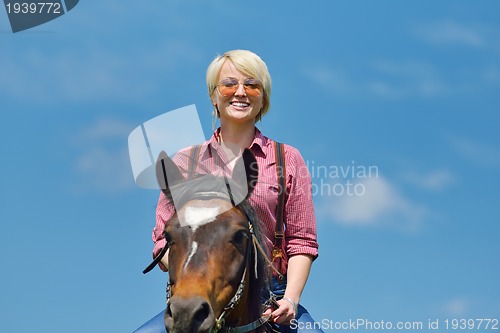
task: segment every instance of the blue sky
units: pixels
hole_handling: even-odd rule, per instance
[[[149,262],[157,192],[135,186],[127,152],[127,136],[136,126],[167,111],[195,103],[206,136],[211,132],[211,109],[204,83],[205,68],[214,56],[229,49],[244,48],[258,53],[267,63],[273,78],[272,107],[259,126],[268,137],[297,146],[316,175],[313,180],[318,192],[315,198],[320,250],[302,301],[317,320],[423,321],[452,318],[500,318],[500,229],[499,225],[500,107],[500,4],[496,1],[322,1],[296,2],[254,1],[250,3],[223,1],[82,1],[69,13],[37,28],[12,34],[4,8],[0,10],[0,131],[1,135],[0,248],[1,267],[0,332],[80,332],[130,332],[163,308],[166,275],[157,270],[145,276],[140,272]],[[360,173],[336,176],[333,170],[366,170],[371,166],[378,170],[369,177]],[[357,185],[363,195],[346,195],[348,184]]]

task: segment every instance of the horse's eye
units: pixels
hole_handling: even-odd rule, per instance
[[[242,230],[239,230],[234,234],[232,239],[231,242],[236,245],[241,245],[245,239],[248,239],[248,235],[246,231]]]

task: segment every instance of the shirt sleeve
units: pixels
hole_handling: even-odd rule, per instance
[[[285,219],[286,223],[285,236],[285,249],[288,257],[300,254],[311,255],[315,260],[318,255],[318,248],[316,228],[316,221],[312,196],[312,180],[308,169],[299,151],[295,148],[289,146],[289,155],[286,159],[286,167],[288,195],[285,207]]]

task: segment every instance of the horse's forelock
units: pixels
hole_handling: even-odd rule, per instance
[[[235,203],[236,205],[245,200],[248,194],[246,188],[242,188],[239,184],[230,179],[207,174],[197,175],[170,187],[169,190],[169,197],[176,207],[179,208],[185,205],[188,201],[196,199],[201,199],[222,198]]]

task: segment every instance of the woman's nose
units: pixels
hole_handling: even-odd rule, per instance
[[[246,94],[245,87],[244,89],[244,84],[239,83],[238,86],[237,91],[236,89],[235,95],[240,96],[245,96]]]

